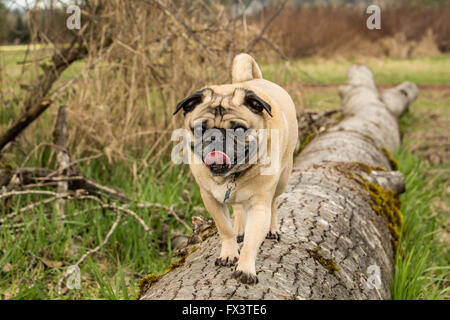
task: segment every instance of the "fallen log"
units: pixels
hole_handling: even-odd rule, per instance
[[[400,173],[395,170],[395,161],[388,156],[400,144],[400,133],[396,116],[400,115],[417,96],[417,87],[411,83],[405,83],[380,95],[375,85],[372,72],[365,65],[353,65],[348,72],[348,84],[340,89],[344,118],[339,124],[317,135],[299,154],[286,192],[282,195],[278,207],[281,236],[281,241],[267,240],[261,246],[256,265],[259,281],[256,285],[241,284],[231,277],[234,267],[225,268],[213,265],[220,246],[219,239],[212,226],[201,237],[203,241],[187,249],[181,260],[171,265],[164,275],[149,275],[140,282],[140,299],[389,299],[395,248],[397,244],[402,221],[397,194],[404,189],[404,182]]]

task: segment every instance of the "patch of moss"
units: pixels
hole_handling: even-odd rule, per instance
[[[323,256],[320,251],[320,247],[316,247],[312,250],[308,250],[308,251],[312,258],[324,267],[331,274],[335,275],[336,272],[341,270],[340,269],[334,260],[335,259],[328,259],[324,257]]]
[[[340,172],[353,179],[354,179],[353,173],[355,172],[362,171],[366,173],[366,174],[370,174],[373,171],[385,171],[384,167],[379,166],[375,166],[375,167],[369,165],[363,162],[341,162],[343,163],[339,163],[336,167]]]
[[[370,196],[371,200],[371,208],[376,214],[380,216],[384,216],[387,220],[387,224],[392,237],[392,244],[395,252],[397,248],[399,242],[401,230],[403,223],[403,218],[402,214],[400,210],[400,201],[397,196],[396,193],[389,189],[384,188],[377,184],[365,181],[364,180],[363,186]]]
[[[396,251],[398,244],[403,223],[403,217],[400,208],[400,201],[394,191],[385,188],[377,184],[367,181],[359,171],[369,174],[374,170],[383,171],[384,169],[380,167],[371,167],[366,164],[358,162],[351,163],[343,163],[336,167],[338,171],[339,171],[349,178],[355,181],[362,186],[368,193],[370,200],[369,204],[374,212],[379,216],[384,216],[387,221],[387,225],[391,235],[391,240],[394,251]]]
[[[390,165],[392,169],[393,170],[397,170],[399,167],[399,165],[397,161],[393,158],[388,150],[384,147],[379,147],[379,151],[380,149],[385,155],[389,161]]]
[[[184,256],[180,258],[180,259],[176,261],[171,263],[168,268],[164,273],[164,275],[174,270],[183,265],[184,265],[187,255]]]
[[[153,284],[161,279],[163,275],[156,275],[152,273],[150,274],[149,274],[145,277],[141,279],[140,280],[138,286],[138,294],[132,299],[136,300],[140,300],[139,299],[146,290],[153,285]]]
[[[300,141],[300,146],[296,154],[300,154],[304,149],[312,140],[316,135],[316,133],[312,132],[302,137],[302,139]]]
[[[178,260],[174,262],[171,263],[164,273],[160,275],[156,275],[152,273],[147,275],[146,277],[141,279],[139,282],[138,287],[138,293],[136,297],[133,299],[137,300],[155,283],[159,281],[163,276],[182,266],[185,262],[188,255],[189,254],[186,254]],[[195,250],[190,251],[194,253]]]

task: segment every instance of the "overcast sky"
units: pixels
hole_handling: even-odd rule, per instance
[[[31,7],[33,7],[36,2],[37,2],[41,5],[39,6],[44,6],[45,4],[51,2],[48,0],[0,0],[0,2],[3,2],[8,8],[15,9],[21,9]],[[68,3],[72,2],[73,3],[75,1],[67,0],[55,0],[54,2],[56,6],[60,3]]]

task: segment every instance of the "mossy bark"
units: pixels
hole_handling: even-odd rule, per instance
[[[197,250],[186,256],[184,264],[161,277],[143,290],[140,299],[390,299],[390,283],[393,272],[394,249],[401,226],[401,220],[396,193],[404,188],[403,182],[398,172],[394,171],[386,152],[392,153],[401,141],[397,120],[402,102],[404,111],[417,95],[417,88],[412,84],[401,85],[399,89],[390,90],[386,102],[376,88],[371,71],[366,66],[356,65],[350,68],[348,76],[349,84],[341,88],[340,94],[343,100],[343,111],[346,116],[339,124],[319,134],[305,147],[297,158],[286,192],[280,198],[278,208],[281,237],[279,242],[267,239],[260,248],[256,264],[259,283],[251,286],[239,283],[231,277],[234,267],[221,267],[213,265],[221,244],[217,233],[197,245]],[[380,285],[375,287],[367,283],[374,274],[369,272],[371,265],[380,269]],[[390,102],[395,103],[395,107],[388,106]]]

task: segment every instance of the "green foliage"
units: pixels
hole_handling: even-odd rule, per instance
[[[400,171],[404,174],[406,182],[406,192],[400,196],[402,213],[404,218],[403,228],[395,260],[395,270],[392,285],[392,299],[441,299],[449,295],[450,291],[448,285],[450,274],[450,257],[447,244],[441,241],[444,213],[433,207],[432,203],[435,198],[444,192],[445,178],[431,172],[432,167],[416,156],[403,149],[396,151],[395,158],[400,162]],[[446,165],[447,171],[450,166]]]
[[[81,289],[67,290],[62,296],[57,293],[57,284],[67,267],[76,263],[85,252],[101,243],[115,219],[114,212],[101,210],[95,202],[68,201],[66,208],[67,217],[62,221],[53,205],[42,205],[34,210],[21,213],[26,227],[16,232],[7,228],[0,229],[0,241],[3,252],[0,259],[0,299],[129,299],[137,294],[139,278],[149,273],[162,274],[172,262],[173,249],[170,242],[170,230],[179,230],[184,233],[190,233],[165,210],[153,210],[149,211],[131,206],[151,228],[151,233],[146,233],[140,224],[130,217],[124,215],[120,224],[107,243],[100,251],[90,256],[81,266]],[[166,205],[175,205],[184,220],[190,222],[195,207],[201,205],[200,195],[196,184],[186,173],[188,168],[152,166],[147,175],[134,181],[126,163],[110,168],[105,165],[105,159],[98,159],[89,163],[81,164],[81,169],[87,176],[114,186],[120,186],[131,198],[135,196],[138,201],[156,202]],[[44,163],[52,163],[53,159],[49,149],[44,148],[30,165],[40,166]],[[36,196],[24,196],[18,198],[12,209],[16,210],[28,204],[45,198]],[[56,261],[55,266],[47,267],[42,260]],[[0,216],[4,216],[4,212],[0,212]]]
[[[411,81],[417,84],[431,84],[448,83],[450,80],[450,54],[445,54],[437,57],[405,59],[381,58],[339,59],[307,58],[291,62],[288,65],[280,63],[262,64],[262,71],[266,79],[278,82],[284,82],[298,81],[314,83],[340,84],[346,82],[346,77],[348,69],[353,63],[364,63],[374,72],[375,82],[378,84],[393,84],[400,83],[404,81]]]

